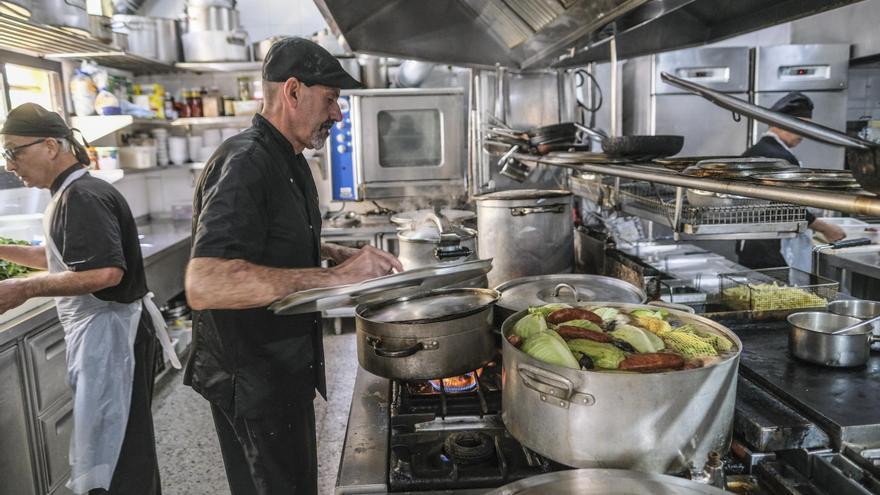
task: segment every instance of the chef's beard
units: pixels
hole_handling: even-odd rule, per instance
[[[329,135],[329,131],[332,126],[334,122],[331,120],[327,120],[311,135],[310,140],[310,148],[315,150],[319,150],[323,148],[325,144],[326,140]]]

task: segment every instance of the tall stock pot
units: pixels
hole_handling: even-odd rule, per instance
[[[550,459],[569,466],[583,468],[617,468],[659,473],[676,473],[687,469],[690,464],[702,466],[710,451],[726,452],[730,444],[734,411],[738,363],[742,344],[734,333],[714,321],[681,311],[669,310],[671,316],[684,323],[695,323],[721,333],[736,344],[736,351],[718,363],[702,368],[646,374],[584,371],[562,367],[534,359],[509,343],[507,339],[516,323],[528,311],[521,311],[508,318],[502,326],[503,342],[503,420],[510,433],[525,446]],[[656,310],[653,306],[616,303],[591,303],[630,311],[641,308]]]

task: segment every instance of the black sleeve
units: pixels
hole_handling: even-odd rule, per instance
[[[257,263],[261,258],[268,227],[266,188],[260,166],[261,157],[244,150],[229,155],[211,167],[202,183],[200,207],[193,243],[192,257],[216,257],[230,259],[242,259]]]
[[[813,223],[817,218],[816,216],[807,209],[806,214],[806,219],[808,226],[813,224]]]
[[[86,189],[69,188],[55,215],[58,220],[54,224],[61,233],[53,233],[53,239],[62,241],[56,244],[64,262],[70,271],[84,271],[94,269],[116,267],[126,271],[127,267],[122,244],[120,224],[112,198],[97,194]]]

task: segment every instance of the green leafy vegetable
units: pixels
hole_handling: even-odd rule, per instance
[[[547,331],[533,335],[525,340],[521,350],[530,356],[544,362],[574,369],[579,369],[580,366],[569,348],[555,332]]]
[[[600,307],[590,310],[594,313],[601,317],[605,323],[608,323],[615,320],[619,313],[617,309],[609,307]]]
[[[669,315],[668,311],[661,309],[655,311],[644,309],[638,309],[629,313],[634,317],[650,317],[659,319],[664,320]]]
[[[574,352],[579,352],[588,355],[593,361],[596,367],[607,369],[617,369],[621,361],[625,359],[624,352],[611,344],[601,343],[585,339],[573,339],[568,342],[568,347]]]
[[[587,320],[570,320],[561,324],[561,325],[578,327],[599,332],[603,332],[602,328],[597,325],[591,321]]]
[[[552,303],[537,307],[530,307],[528,310],[529,313],[533,315],[539,315],[543,318],[545,318],[554,311],[561,309],[571,308],[572,306],[562,303]]]
[[[523,339],[527,339],[533,335],[547,330],[548,328],[547,324],[543,316],[536,314],[529,314],[520,319],[514,326],[513,333]]]
[[[630,344],[639,352],[657,352],[665,347],[661,339],[652,333],[630,325],[619,325],[611,332],[611,335]]]

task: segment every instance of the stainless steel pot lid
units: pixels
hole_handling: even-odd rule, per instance
[[[492,259],[458,262],[448,262],[414,269],[349,285],[312,289],[297,292],[289,295],[270,305],[269,309],[280,315],[286,315],[313,312],[389,299],[407,294],[413,294],[451,285],[486,274],[492,269]]]
[[[400,297],[392,300],[358,306],[357,315],[374,322],[406,324],[421,323],[433,323],[462,317],[482,310],[499,300],[500,295],[497,291],[489,289],[462,288],[460,289],[442,289],[416,295]]]
[[[433,224],[424,224],[415,228],[398,231],[398,238],[407,241],[419,242],[438,243],[441,239],[440,232],[437,226]],[[452,234],[456,235],[462,240],[475,238],[477,234],[476,230],[458,226],[451,226],[450,231],[446,234]]]
[[[409,228],[413,225],[419,225],[427,221],[434,212],[432,209],[423,209],[421,210],[414,210],[397,213],[391,216],[391,222],[399,225],[405,228]],[[476,218],[476,213],[468,210],[446,209],[442,209],[439,213],[453,224],[460,224],[469,220]]]
[[[521,190],[512,190],[495,192],[479,196],[475,198],[477,201],[492,200],[533,200],[549,198],[558,198],[571,196],[570,191],[560,190],[546,190],[525,189]]]
[[[727,492],[717,488],[686,479],[666,475],[614,469],[579,469],[549,473],[527,478],[501,487],[487,493],[487,495],[543,495],[547,494],[568,495],[723,495]]]
[[[518,278],[504,283],[495,288],[502,293],[498,305],[510,310],[519,311],[530,307],[553,303],[574,304],[595,301],[643,304],[646,300],[646,294],[639,288],[627,282],[615,278],[597,275],[558,274]]]
[[[753,157],[743,157],[739,158],[719,159],[704,160],[698,162],[694,165],[702,169],[739,170],[770,169],[782,169],[791,168],[794,166],[785,160],[769,158]]]

